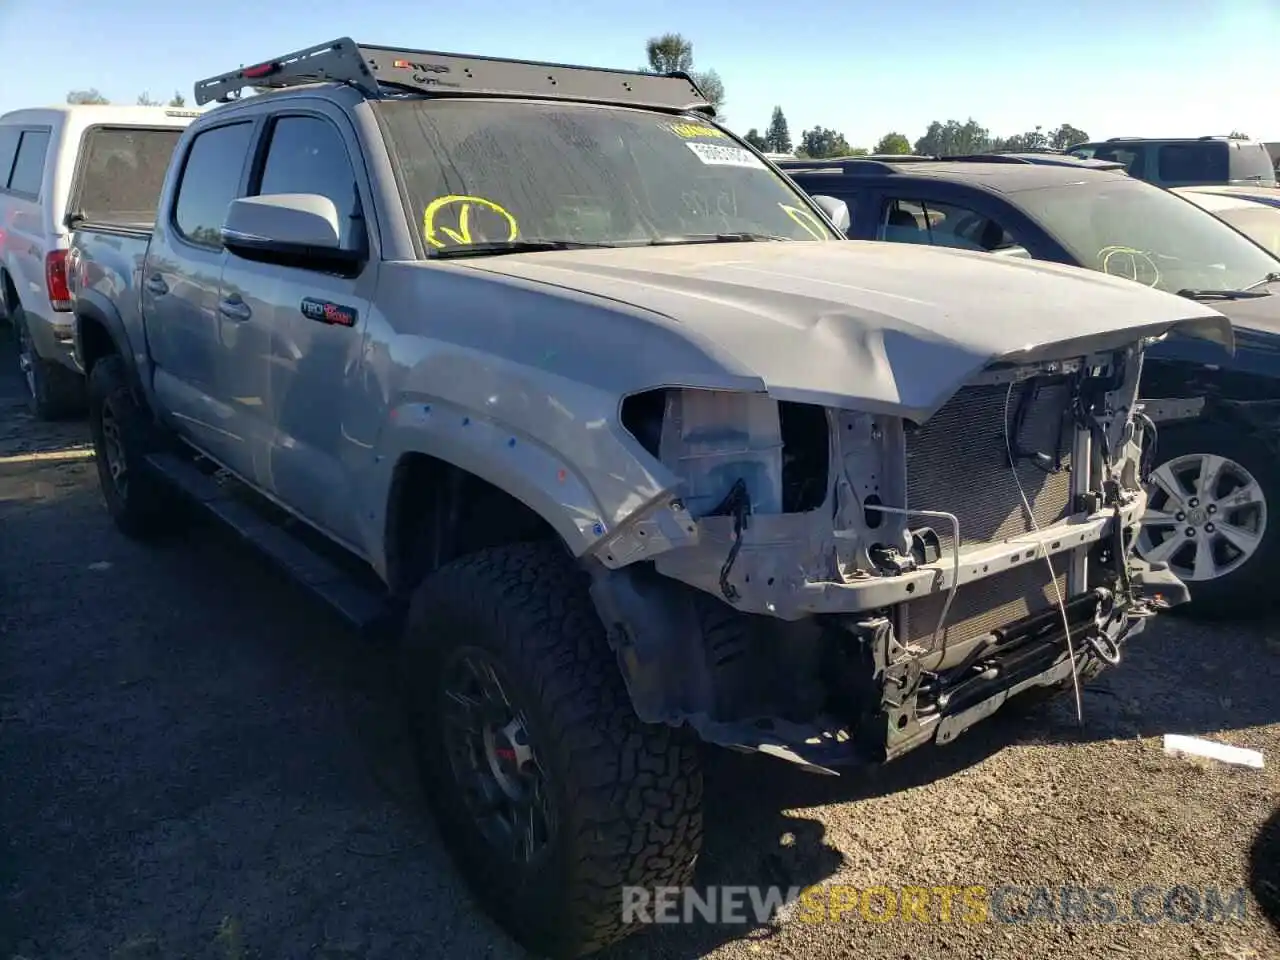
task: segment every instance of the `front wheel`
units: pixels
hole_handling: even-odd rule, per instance
[[[1280,467],[1273,452],[1231,425],[1204,422],[1164,428],[1160,433],[1148,489],[1149,499],[1136,549],[1144,560],[1167,562],[1173,572],[1190,587],[1189,612],[1207,616],[1236,617],[1259,610],[1280,563],[1280,518],[1272,514],[1280,503]]]
[[[617,665],[576,564],[553,544],[519,544],[486,550],[458,560],[426,578],[413,599],[404,643],[407,704],[426,791],[455,862],[491,915],[525,947],[543,955],[577,958],[628,935],[635,925],[624,909],[626,888],[688,885],[702,840],[701,779],[695,744],[685,730],[644,724],[634,714]]]

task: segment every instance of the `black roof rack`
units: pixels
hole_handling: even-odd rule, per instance
[[[1252,138],[1245,136],[1236,136],[1228,134],[1220,135],[1207,135],[1196,137],[1141,137],[1135,136],[1113,137],[1107,138],[1107,142],[1146,141],[1173,142],[1186,142],[1220,140],[1247,141]]]
[[[357,44],[349,38],[341,38],[197,82],[194,88],[196,105],[235,100],[246,87],[279,88],[319,82],[335,82],[350,85],[370,97],[403,91],[452,96],[516,96],[641,106],[670,111],[700,111],[714,117],[714,108],[686,73],[658,74]]]
[[[980,163],[1030,165],[1048,165],[1103,170],[1125,169],[1125,165],[1121,162],[1079,158],[1064,154],[1048,153],[996,153],[940,156],[914,155],[878,155],[825,159],[810,159],[798,158],[774,161],[781,168],[792,172],[807,171],[829,171],[854,174],[893,173],[896,166],[928,162],[937,163]]]

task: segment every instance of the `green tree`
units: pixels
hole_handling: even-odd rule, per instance
[[[142,106],[157,106],[161,105],[161,102],[150,98],[148,92],[146,90],[138,96],[136,103]]]
[[[842,134],[832,129],[817,126],[802,132],[797,154],[816,159],[850,156],[852,149]]]
[[[753,127],[744,135],[743,139],[757,149],[763,152],[768,151],[769,147],[768,143],[765,138],[760,135],[757,129]]]
[[[68,93],[65,100],[69,104],[93,104],[100,105],[109,104],[110,101],[105,97],[95,88],[91,88],[84,90],[73,90]]]
[[[891,132],[884,135],[875,146],[873,153],[880,155],[906,155],[911,153],[911,144],[905,135],[895,132]]]
[[[1087,142],[1090,138],[1086,132],[1068,123],[1063,123],[1048,134],[1050,145],[1055,149],[1064,150],[1081,143]]]
[[[679,33],[667,33],[649,39],[646,44],[647,71],[655,73],[683,72],[689,75],[722,119],[725,95],[723,82],[715,70],[699,71],[694,69],[693,44]]]
[[[185,106],[186,102],[185,97],[180,92],[175,90],[173,98],[168,102],[167,106],[175,108],[181,108]]]
[[[765,135],[765,140],[769,150],[776,153],[790,153],[793,146],[785,116],[780,106],[775,106],[770,123]]]
[[[935,121],[930,124],[924,136],[917,140],[914,146],[914,153],[922,155],[951,156],[985,152],[990,148],[991,138],[988,130],[980,125],[974,119],[970,118],[963,123],[956,120],[950,120],[943,122]]]

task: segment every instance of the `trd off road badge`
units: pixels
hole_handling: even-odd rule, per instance
[[[314,298],[306,298],[301,301],[300,308],[303,315],[311,320],[327,324],[348,327],[354,327],[358,318],[358,312],[353,308],[335,303]]]

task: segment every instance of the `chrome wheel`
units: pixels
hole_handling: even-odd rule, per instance
[[[101,412],[102,449],[101,453],[111,482],[120,498],[125,499],[127,495],[128,479],[127,462],[120,425],[109,403],[103,405]]]
[[[1243,466],[1231,459],[1208,453],[1193,453],[1169,460],[1152,471],[1148,488],[1149,502],[1136,546],[1143,560],[1167,562],[1174,573],[1185,582],[1202,582],[1216,579],[1236,571],[1254,556],[1263,542],[1267,521],[1267,500],[1261,484]]]
[[[37,392],[35,365],[37,361],[35,350],[25,324],[20,321],[17,326],[18,363],[29,393],[34,398]]]
[[[441,715],[446,755],[468,811],[486,840],[518,865],[533,862],[554,837],[555,822],[548,794],[546,775],[534,752],[523,713],[513,707],[488,654],[479,648],[469,647],[457,649],[444,670]]]

